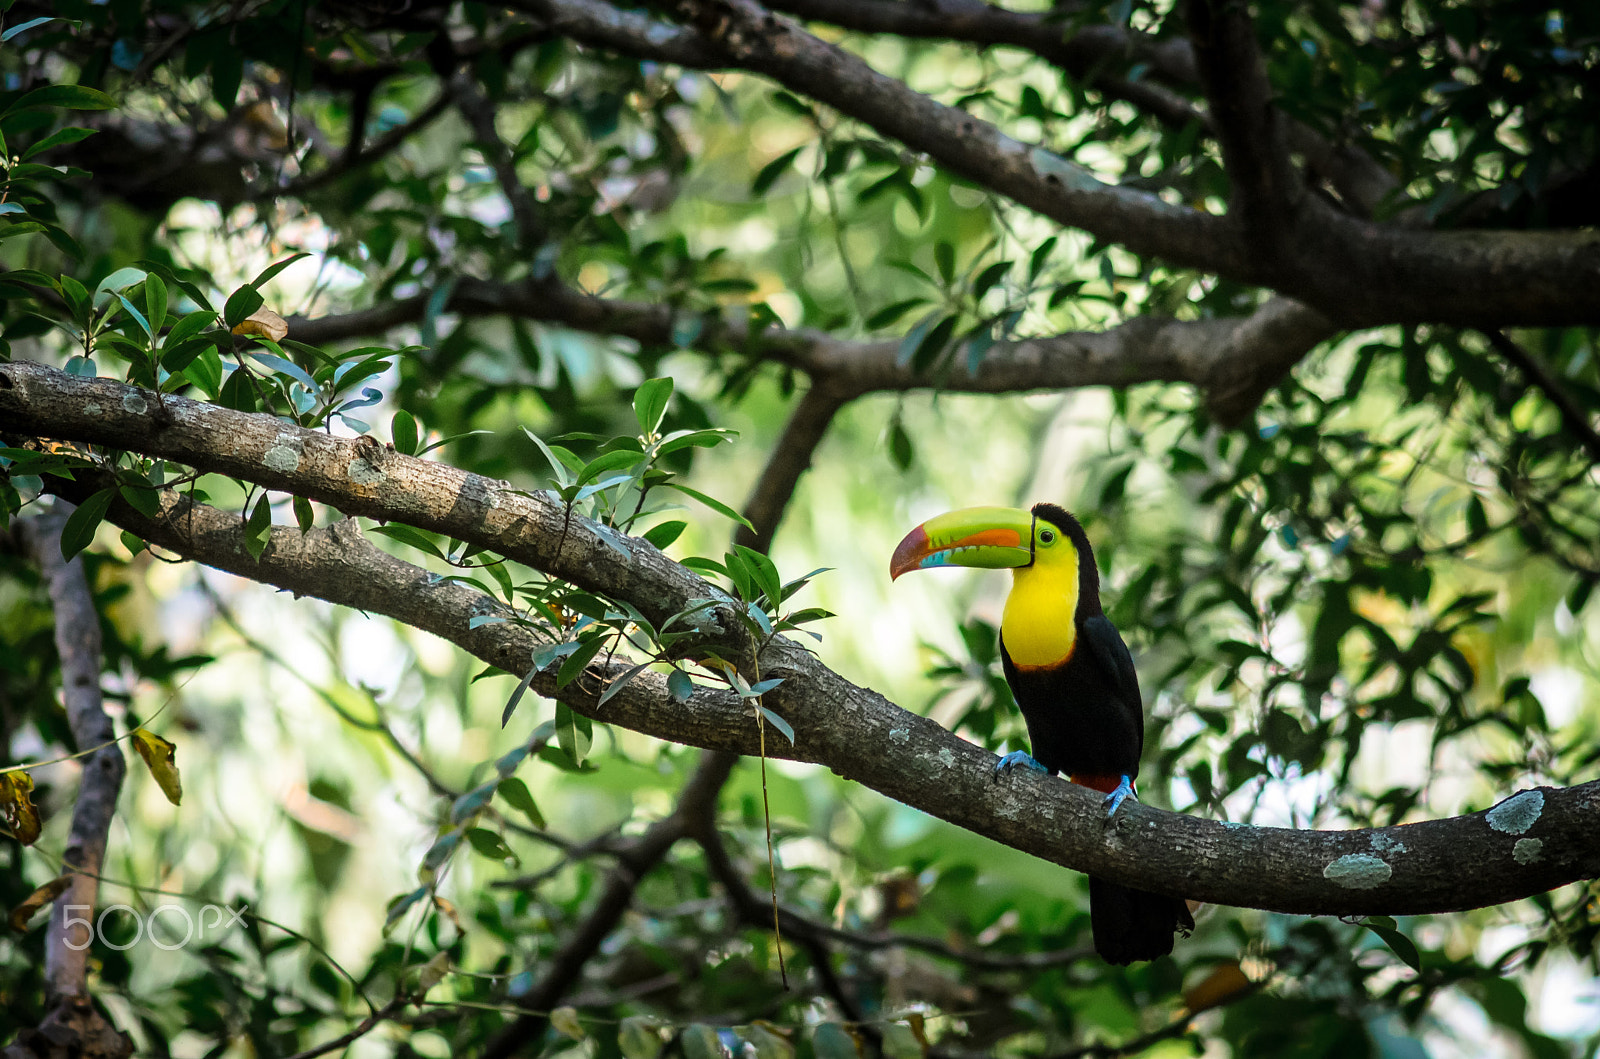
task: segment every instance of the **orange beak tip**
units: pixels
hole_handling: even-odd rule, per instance
[[[927,553],[928,536],[923,526],[919,525],[908,533],[896,548],[892,556],[890,565],[891,581],[906,573],[918,568],[921,560]]]

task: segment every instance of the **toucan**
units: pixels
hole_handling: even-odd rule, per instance
[[[1059,506],[1042,502],[1027,510],[999,507],[972,507],[937,516],[912,530],[895,549],[890,566],[891,580],[913,570],[955,566],[1013,570],[1013,585],[1004,607],[999,635],[1005,677],[1027,724],[1032,753],[1011,752],[996,764],[996,779],[1017,766],[1058,774],[1103,793],[1107,824],[1133,790],[1143,743],[1143,705],[1132,656],[1117,629],[1104,614],[1099,597],[1099,577],[1091,546],[1077,518]],[[1119,965],[1158,958],[1172,951],[1175,930],[1192,931],[1193,920],[1185,900],[1133,889],[1090,876],[1090,915],[1095,949],[1104,960]]]

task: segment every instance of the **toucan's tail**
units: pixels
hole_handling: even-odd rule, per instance
[[[1175,931],[1182,930],[1186,936],[1195,926],[1185,900],[1133,889],[1091,876],[1089,880],[1091,921],[1095,950],[1107,962],[1120,965],[1155,959],[1172,951]]]

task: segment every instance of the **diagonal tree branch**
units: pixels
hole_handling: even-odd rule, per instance
[[[1490,344],[1504,359],[1515,367],[1555,405],[1568,429],[1572,432],[1593,461],[1600,463],[1600,437],[1591,421],[1589,413],[1569,394],[1557,376],[1536,359],[1533,355],[1500,331],[1491,329],[1482,332]]]
[[[735,542],[763,553],[770,551],[772,541],[801,475],[810,467],[814,455],[834,417],[849,399],[849,394],[832,386],[826,376],[822,376],[795,406],[742,512],[754,529],[742,526],[736,531]]]
[[[1096,794],[1063,781],[1030,773],[993,781],[994,755],[840,677],[795,643],[777,637],[762,653],[762,674],[785,678],[764,700],[795,728],[794,745],[768,746],[768,754],[821,763],[896,800],[1045,859],[1130,886],[1211,902],[1307,914],[1416,914],[1503,903],[1600,873],[1600,783],[1524,792],[1487,812],[1379,829],[1307,831],[1232,825],[1130,804],[1106,830]],[[166,397],[164,416],[143,392],[106,379],[85,379],[16,361],[0,367],[0,414],[15,430],[145,452],[323,501],[340,509],[450,534],[594,592],[632,603],[653,620],[720,592],[643,541],[606,531],[541,494],[517,494],[476,475],[382,450],[369,439],[341,440],[262,416]],[[249,578],[394,618],[444,637],[508,672],[522,672],[536,639],[510,622],[472,625],[471,618],[499,607],[477,591],[433,576],[370,545],[351,521],[307,533],[275,528],[259,561],[250,556],[240,518],[161,490],[154,519],[113,500],[111,519],[151,543]],[[596,719],[691,745],[751,754],[758,735],[744,703],[732,693],[700,687],[686,703],[673,700],[659,675],[641,674],[600,704],[598,698],[620,665],[557,689],[553,674],[536,674],[532,687]],[[733,659],[748,657],[752,646],[737,623],[712,611],[700,630],[701,646]],[[77,482],[52,479],[70,500],[105,484],[81,473]]]
[[[1082,167],[1042,149],[1028,147],[967,112],[940,103],[875,70],[859,58],[808,33],[786,16],[777,15],[748,0],[690,0],[684,7],[698,31],[694,37],[652,21],[629,21],[603,0],[528,0],[527,10],[575,39],[662,61],[684,62],[691,51],[712,61],[695,65],[711,68],[740,68],[767,75],[790,89],[820,101],[933,158],[955,171],[1062,223],[1083,228],[1135,251],[1231,275],[1249,265],[1229,223],[1204,212],[1170,204],[1150,192],[1107,184]]]

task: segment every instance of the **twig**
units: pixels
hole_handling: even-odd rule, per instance
[[[577,983],[585,967],[628,910],[640,881],[662,861],[676,842],[714,816],[717,796],[738,758],[728,753],[709,751],[702,755],[697,770],[683,788],[675,811],[649,827],[641,836],[618,852],[618,862],[607,877],[599,897],[586,918],[549,961],[544,977],[518,1000],[526,1012],[492,1039],[482,1053],[483,1059],[504,1059],[526,1046],[544,1030],[549,1012]]]
[[[346,1047],[392,1017],[407,1005],[407,997],[396,996],[381,1008],[369,1015],[347,1033],[315,1047],[291,1055],[286,1059],[312,1059]]]
[[[1600,436],[1592,425],[1588,414],[1561,385],[1557,377],[1526,350],[1497,329],[1486,329],[1481,332],[1497,352],[1516,367],[1555,405],[1568,429],[1577,436],[1579,442],[1594,461],[1600,462]]]

